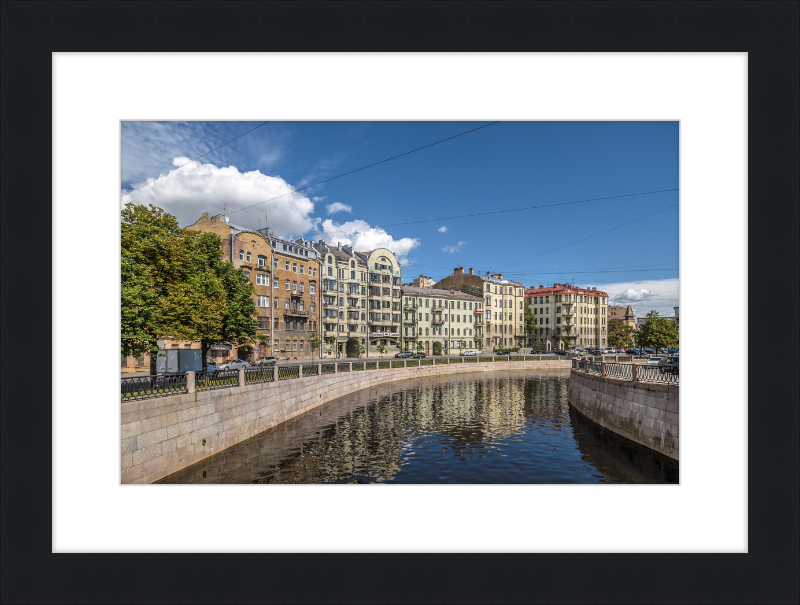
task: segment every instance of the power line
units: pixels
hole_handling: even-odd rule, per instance
[[[231,214],[245,210],[309,188],[355,173],[410,154],[439,144],[499,123],[499,120],[479,127],[438,141],[424,146],[386,159],[348,172],[310,185],[295,189],[289,192],[249,206],[232,211]]]
[[[170,171],[135,188],[120,197],[124,197],[131,194],[135,191],[168,175],[187,165],[192,163],[201,158],[224,146],[269,123],[269,121],[260,124],[254,128],[245,132],[238,136],[193,159],[186,163],[181,165]]]
[[[627,197],[645,195],[663,192],[677,191],[677,188],[637,193],[606,197],[575,201],[550,204],[487,212],[439,218],[380,225],[372,227],[373,229],[429,222],[433,222],[488,215],[551,207],[615,199]],[[349,230],[327,231],[323,233],[327,235],[334,234],[346,234],[358,231],[360,229],[353,229]]]
[[[507,267],[531,260],[547,254],[551,253],[587,240],[631,224],[667,210],[678,206],[680,204],[675,204],[671,206],[620,225],[577,241],[526,259],[501,267],[501,269]]]

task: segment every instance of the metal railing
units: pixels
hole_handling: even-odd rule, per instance
[[[673,366],[656,366],[638,365],[639,381],[666,383],[669,384],[679,384],[678,369]]]
[[[284,380],[298,378],[300,377],[300,370],[301,366],[279,366],[278,371],[278,380]]]
[[[267,366],[268,367],[250,368],[245,368],[245,382],[247,383],[274,382],[274,372],[273,367]]]
[[[314,376],[319,375],[319,365],[316,364],[312,365],[305,365],[301,366],[302,370],[302,377],[309,376]]]
[[[121,379],[121,401],[129,401],[186,393],[188,392],[187,387],[186,374],[181,374],[170,376],[154,376],[125,378]]]
[[[239,370],[223,370],[210,373],[208,372],[200,372],[195,375],[195,388],[198,390],[210,390],[235,387],[239,385]]]
[[[632,380],[633,376],[633,364],[613,363],[607,363],[606,368],[607,376],[621,379]]]
[[[299,378],[331,374],[351,371],[359,371],[467,363],[511,361],[526,361],[526,356],[461,357],[446,358],[440,357],[430,357],[421,359],[339,362],[285,366],[277,366],[277,380],[281,381]],[[187,373],[180,374],[125,378],[121,378],[121,401],[129,401],[180,394],[189,393]],[[229,388],[239,386],[239,369],[211,372],[195,372],[195,391]],[[263,366],[244,368],[245,385],[272,382],[276,380],[276,366]],[[642,376],[640,380],[657,380],[661,382],[677,382],[677,376],[660,372],[658,367],[654,367],[654,372]],[[589,362],[593,372],[600,373],[600,364],[581,360],[577,363],[584,369]],[[539,355],[527,356],[527,360],[534,361],[539,359]],[[623,366],[623,364],[605,364],[608,366]],[[614,372],[625,372],[616,368]]]

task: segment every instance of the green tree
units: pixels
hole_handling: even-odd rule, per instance
[[[659,317],[658,311],[650,311],[647,315],[645,320],[638,330],[636,337],[637,343],[645,347],[657,349],[664,348],[676,348],[678,344],[678,332],[677,327],[674,322],[664,317]]]
[[[442,353],[442,343],[438,341],[434,341],[433,346],[433,354],[439,357]]]
[[[416,344],[416,351],[421,353],[422,352],[424,351],[424,344],[420,341],[419,340]]]
[[[635,328],[624,324],[623,320],[613,319],[608,322],[608,343],[611,347],[618,348],[622,348],[632,346],[633,342],[633,337],[636,332]]]
[[[570,343],[568,338],[567,337],[562,335],[561,338],[561,340],[564,346],[564,349],[568,349],[570,347]]]
[[[157,339],[165,337],[201,343],[204,369],[208,350],[212,344],[224,343],[239,347],[253,344],[258,335],[253,285],[240,270],[224,260],[219,235],[181,229],[174,217],[151,205],[150,209],[129,203],[123,208],[121,232],[123,297],[122,351],[139,349],[155,352]],[[131,297],[149,285],[145,305],[131,304]]]
[[[386,349],[385,344],[384,346],[383,342],[380,342],[377,346],[376,348],[377,350],[381,355],[381,357],[384,353]]]
[[[328,346],[327,351],[328,355],[333,355],[336,341],[336,337],[331,336],[331,337],[326,338],[326,339]]]
[[[533,314],[529,305],[525,303],[524,308],[524,324],[525,332],[526,336],[535,334],[537,323],[536,316]]]
[[[541,350],[542,348],[542,341],[538,339],[534,343],[536,351],[537,350]]]
[[[314,356],[314,352],[320,347],[322,343],[321,341],[315,332],[312,332],[309,336],[309,345],[312,351],[312,357]]]
[[[364,346],[360,344],[356,344],[353,349],[357,357],[357,358],[361,358],[365,351],[365,347]]]

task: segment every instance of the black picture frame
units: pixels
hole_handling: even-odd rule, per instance
[[[249,603],[362,602],[777,603],[798,601],[798,341],[798,223],[798,107],[799,10],[797,2],[263,2],[23,2],[2,4],[2,331],[2,541],[0,596],[4,603]],[[51,339],[51,242],[45,237],[52,223],[52,52],[140,51],[565,52],[747,52],[749,68],[749,274],[748,554],[265,554],[52,554],[52,382],[47,362],[33,378],[25,360],[42,358],[34,346]],[[763,339],[766,313],[775,332],[767,344]],[[536,523],[521,511],[501,511],[520,515],[520,523]],[[487,511],[476,511],[476,530]],[[713,366],[720,380],[725,366]]]

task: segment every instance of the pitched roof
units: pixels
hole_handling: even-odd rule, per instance
[[[450,290],[430,288],[424,288],[413,286],[401,286],[401,291],[403,294],[407,294],[456,298],[460,298],[475,301],[477,300],[481,301],[483,300],[482,296],[473,295],[459,290]]]

